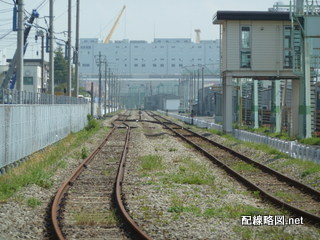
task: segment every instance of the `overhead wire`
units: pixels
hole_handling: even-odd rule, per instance
[[[44,7],[44,6],[48,1],[49,0],[45,0],[40,4],[39,5],[36,9],[39,10],[43,7]]]
[[[1,40],[7,36],[14,31],[10,30],[10,31],[2,36],[0,36],[0,40]]]
[[[9,5],[15,5],[13,4],[3,0],[0,0],[0,2],[2,2]]]

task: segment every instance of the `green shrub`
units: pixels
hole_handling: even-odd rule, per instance
[[[90,131],[92,129],[96,129],[100,126],[98,126],[98,121],[95,119],[94,119],[92,115],[88,114],[87,116],[88,122],[88,124],[85,129],[88,131]]]
[[[81,158],[84,159],[88,157],[89,153],[88,149],[85,147],[84,146],[81,150]]]

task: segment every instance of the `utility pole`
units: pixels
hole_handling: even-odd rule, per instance
[[[93,82],[91,82],[91,115],[93,118],[94,114],[94,93],[93,86]]]
[[[101,106],[102,90],[102,82],[100,81],[102,81],[101,77],[102,79],[101,66],[102,61],[101,58],[101,52],[99,52],[99,107],[98,116],[101,116]]]
[[[75,52],[75,83],[74,94],[76,98],[79,94],[79,43],[80,19],[80,0],[77,0],[76,15],[76,35]]]
[[[68,56],[68,73],[67,90],[67,96],[71,96],[71,90],[72,72],[72,56],[71,51],[72,53],[71,36],[71,13],[72,7],[71,0],[68,0],[68,41],[67,45],[68,51],[67,50]]]
[[[50,0],[49,10],[50,14],[49,31],[49,54],[49,77],[50,81],[49,86],[49,94],[55,95],[54,94],[54,19],[53,12],[54,0]],[[53,97],[52,99],[52,104],[53,102]]]
[[[201,111],[200,104],[201,100],[200,102],[200,71],[198,67],[197,74],[197,81],[198,79],[197,84],[197,89],[198,103],[197,102],[198,108],[198,114],[201,115]]]
[[[105,63],[106,61],[106,56],[101,54],[101,52],[100,51],[98,56],[94,56],[96,57],[96,62],[99,68],[99,100],[98,105],[99,103],[98,112],[98,116],[101,117],[102,111],[101,102],[102,104],[102,70],[101,66],[102,68],[102,63]]]
[[[112,112],[111,111],[111,70],[109,67],[108,71],[109,75],[108,73],[108,113]]]
[[[41,37],[41,93],[42,93],[46,92],[44,90],[44,75],[45,77],[44,70],[45,72],[44,67],[44,47],[45,49],[44,44],[44,32],[42,30],[38,30],[40,31],[37,31],[37,35],[35,36],[40,37]]]
[[[111,93],[112,97],[111,95],[112,110],[114,111],[115,105],[114,99],[115,93],[114,95],[115,89],[115,74],[113,74],[112,77],[112,85],[111,83],[112,87],[112,91],[111,89],[112,95]]]
[[[23,54],[24,42],[24,23],[23,19],[24,9],[24,2],[23,0],[19,0],[18,3],[18,24],[17,43],[17,75],[16,73],[17,81],[17,90],[19,91],[23,91],[23,81],[24,65],[23,58],[24,58]],[[21,94],[19,98],[19,103],[21,104],[22,99],[21,98]]]
[[[104,102],[104,106],[105,114],[103,115],[107,116],[107,71],[108,65],[106,60],[105,62],[105,87]]]
[[[204,67],[202,67],[202,103],[201,106],[202,104],[201,110],[203,116],[204,114],[204,110],[205,112],[204,105],[204,93],[205,93],[204,89],[205,91],[204,86]]]

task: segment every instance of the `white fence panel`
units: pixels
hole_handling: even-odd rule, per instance
[[[245,130],[234,129],[233,134],[235,137],[241,140],[246,141],[265,144],[270,146],[280,151],[281,152],[286,153],[290,156],[294,158],[299,158],[304,160],[308,160],[320,163],[320,148],[315,147],[311,146],[307,146],[296,142],[297,141],[286,141],[262,135],[255,133],[244,131]],[[222,126],[214,123],[194,118],[194,125],[203,128],[210,128],[222,131]],[[184,122],[191,124],[191,118],[183,116],[176,114],[169,113],[169,115],[178,119]],[[0,135],[1,133],[1,124],[0,126]],[[158,111],[164,113],[166,112],[160,111]]]
[[[72,132],[76,132],[84,128],[87,123],[87,114],[90,113],[90,104],[79,104],[47,105],[41,104],[43,105],[0,105],[0,168],[12,163],[46,147],[62,139]]]

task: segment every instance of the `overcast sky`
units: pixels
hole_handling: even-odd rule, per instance
[[[218,39],[219,26],[212,25],[212,18],[217,10],[248,10],[265,11],[272,7],[276,0],[265,0],[261,1],[253,0],[80,0],[81,7],[80,37],[85,38],[98,38],[103,39],[107,36],[123,6],[126,5],[126,9],[112,37],[112,40],[120,40],[124,39],[137,40],[146,40],[150,43],[154,38],[195,38],[194,29],[201,29],[201,39]],[[9,56],[10,49],[15,49],[15,33],[11,33],[7,37],[3,37],[10,31],[11,26],[12,6],[12,0],[0,0],[0,49],[6,49]],[[67,10],[68,0],[55,0],[54,13],[56,21],[55,24],[55,32],[62,32],[67,30]],[[34,8],[37,8],[42,2],[46,3],[38,9],[41,17],[49,16],[49,0],[25,0],[25,10],[29,12]],[[34,41],[34,30],[30,35],[30,46],[33,53],[37,51],[38,45]],[[72,0],[73,10],[73,27],[75,27],[75,12],[76,0]],[[47,27],[43,17],[36,21],[40,26]],[[68,37],[64,34],[57,34],[58,38],[65,39]],[[284,1],[288,5],[289,0]]]

